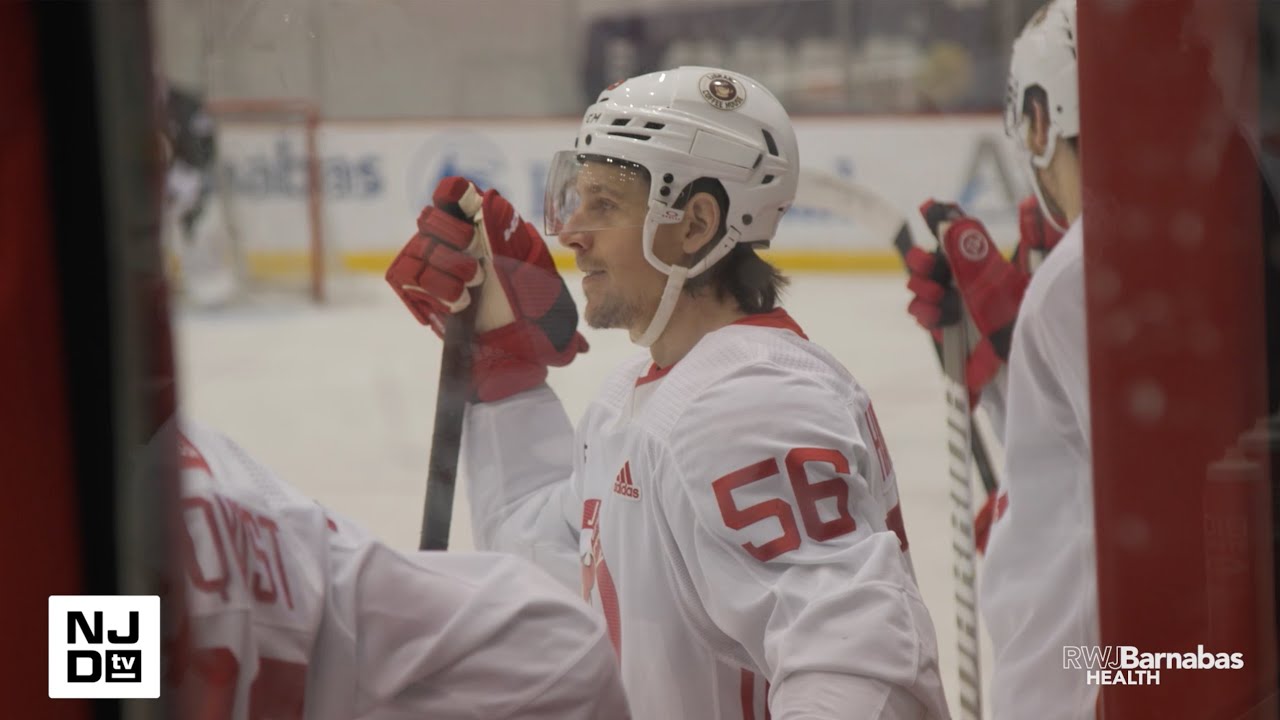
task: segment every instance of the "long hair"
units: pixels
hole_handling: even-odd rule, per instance
[[[778,268],[759,256],[753,244],[739,244],[704,273],[688,280],[684,287],[685,292],[695,294],[710,289],[719,300],[732,296],[741,310],[749,314],[765,313],[774,310],[789,280]],[[719,226],[713,239],[688,259],[690,265],[707,254],[725,234],[729,207],[729,197],[718,179],[703,177],[687,185],[673,205],[677,208],[683,208],[694,194],[704,191],[715,198],[721,210]]]

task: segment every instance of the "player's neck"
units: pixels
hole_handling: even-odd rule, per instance
[[[1061,210],[1069,225],[1075,222],[1082,212],[1082,177],[1078,154],[1067,147],[1061,145],[1047,171],[1052,177],[1052,186],[1051,193],[1054,204]]]
[[[663,332],[650,348],[651,355],[655,364],[660,368],[667,368],[679,361],[707,334],[732,323],[747,315],[738,306],[736,300],[731,297],[719,298],[712,291],[701,291],[694,295],[682,294],[669,322]]]
[[[1082,213],[1082,199],[1080,189],[1080,185],[1078,182],[1068,186],[1068,192],[1064,193],[1065,196],[1060,204],[1068,220],[1068,224],[1073,224],[1079,218]]]

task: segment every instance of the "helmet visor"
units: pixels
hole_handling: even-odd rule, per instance
[[[1017,141],[1021,133],[1023,100],[1019,85],[1011,75],[1007,82],[1004,105],[1004,126],[1007,136]]]
[[[584,154],[571,150],[558,152],[553,158],[546,186],[544,202],[544,233],[549,236],[578,232],[643,227],[648,210],[650,174],[642,165],[601,155]]]

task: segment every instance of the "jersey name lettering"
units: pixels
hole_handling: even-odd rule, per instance
[[[278,526],[274,519],[245,507],[228,498],[213,493],[211,500],[205,497],[187,497],[181,501],[183,513],[186,517],[184,542],[185,562],[190,579],[197,589],[219,595],[225,601],[229,601],[230,556],[256,601],[265,604],[285,604],[290,610],[294,607],[278,539]],[[213,548],[213,557],[197,548]]]

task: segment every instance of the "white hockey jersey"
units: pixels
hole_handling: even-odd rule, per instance
[[[606,619],[634,715],[641,719],[947,718],[937,661],[936,635],[910,569],[892,466],[867,395],[830,354],[808,341],[784,312],[775,310],[711,332],[671,368],[656,370],[645,356],[623,365],[606,383],[573,432],[556,396],[546,387],[469,409],[463,447],[477,547],[509,551],[533,559],[582,591]]]
[[[221,434],[189,422],[165,427],[181,451],[181,513],[176,550],[186,575],[165,606],[186,609],[174,635],[167,639],[166,697],[180,697],[177,717],[256,719],[453,718],[626,718],[627,712],[615,660],[602,623],[575,597],[538,570],[512,557],[480,553],[398,553],[286,485]]]
[[[1009,365],[1006,476],[980,582],[979,605],[993,644],[992,709],[995,720],[1063,720],[1095,717],[1096,687],[1087,685],[1084,671],[1063,669],[1063,646],[1093,646],[1099,642],[1085,314],[1082,221],[1078,219],[1031,279],[1016,322]]]

